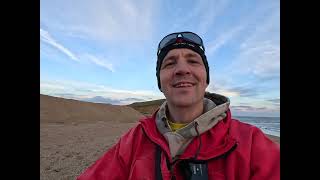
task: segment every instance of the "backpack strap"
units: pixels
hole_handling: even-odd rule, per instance
[[[164,179],[162,177],[161,168],[160,164],[161,166],[161,148],[157,143],[156,145],[155,160],[155,168],[156,180],[160,180]]]

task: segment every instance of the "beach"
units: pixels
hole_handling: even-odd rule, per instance
[[[75,124],[65,124],[43,123],[40,127],[40,179],[44,180],[73,179],[100,157],[116,142],[122,134],[136,123],[119,123],[99,122],[88,124],[88,123],[73,125]]]

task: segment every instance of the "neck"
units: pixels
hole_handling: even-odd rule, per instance
[[[183,107],[174,106],[167,102],[168,108],[168,112],[169,118],[172,122],[179,123],[189,123],[191,122],[202,114],[203,114],[203,109],[204,109],[203,105],[203,101],[200,101],[200,102],[191,106]]]

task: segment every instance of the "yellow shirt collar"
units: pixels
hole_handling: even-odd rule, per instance
[[[187,125],[189,124],[187,123],[175,123],[167,119],[167,121],[172,131],[174,132],[186,126]]]

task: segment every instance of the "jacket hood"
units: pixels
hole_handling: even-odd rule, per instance
[[[166,101],[162,104],[156,114],[156,118],[155,120],[157,128],[159,131],[165,138],[169,145],[170,153],[172,158],[183,153],[186,148],[193,138],[199,136],[213,127],[220,121],[226,117],[226,112],[229,108],[230,102],[228,98],[224,96],[218,94],[212,93],[207,92],[203,101],[204,105],[204,113],[195,119],[184,127],[174,132],[171,130],[169,125],[167,121],[167,116],[166,114],[168,105]]]

